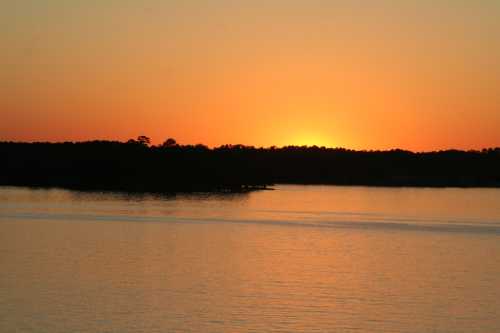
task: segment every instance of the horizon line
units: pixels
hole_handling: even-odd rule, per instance
[[[189,143],[185,144],[179,143],[174,139],[174,143],[169,147],[192,147],[201,146],[209,149],[232,148],[268,149],[270,150],[274,149],[297,148],[315,149],[342,150],[357,152],[391,152],[398,151],[414,153],[428,153],[454,151],[461,152],[480,152],[500,150],[500,146],[483,147],[478,149],[461,149],[452,147],[433,150],[413,150],[396,147],[383,149],[361,149],[349,148],[341,146],[309,145],[306,144],[302,145],[296,144],[261,146],[237,143],[229,143],[218,145],[214,145],[210,146],[202,143]],[[124,141],[109,139],[70,140],[56,141],[39,141],[35,140],[29,141],[0,140],[0,144],[71,144],[77,144],[101,142],[128,144],[141,144],[146,147],[151,148],[157,148],[168,147],[164,145],[169,138],[162,143],[157,144],[153,144],[150,142],[145,143],[138,140],[141,136],[140,136],[135,139],[129,139]],[[148,139],[148,137],[142,136]]]

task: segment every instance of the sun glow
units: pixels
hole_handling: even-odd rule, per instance
[[[62,1],[2,1],[0,21],[13,29],[0,29],[3,53],[0,65],[0,141],[75,141],[101,139],[125,141],[145,134],[157,145],[171,136],[184,145],[202,143],[211,147],[237,143],[256,146],[312,145],[356,149],[386,149],[399,148],[419,151],[446,149],[480,149],[500,145],[500,93],[500,1],[454,1],[447,0],[425,1],[371,1],[359,6],[356,1],[231,1],[216,0],[198,1],[182,0],[106,1],[76,1],[78,5],[62,5]]]
[[[294,137],[292,137],[290,141],[292,145],[301,146],[316,146],[320,147],[323,146],[328,147],[332,147],[333,145],[332,141],[326,136],[316,132],[309,132],[305,133],[301,133]]]

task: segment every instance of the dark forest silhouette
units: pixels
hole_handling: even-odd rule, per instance
[[[159,146],[150,145],[149,137],[141,136],[134,140],[130,140],[125,143],[114,141],[102,141],[51,143],[34,143],[0,142],[0,185],[60,187],[88,190],[103,190],[169,192],[198,192],[211,191],[234,192],[265,188],[275,183],[387,186],[466,187],[500,187],[500,148],[471,151],[448,150],[435,152],[417,153],[401,150],[379,151],[357,151],[340,148],[294,146],[262,148],[240,145],[226,145],[211,149],[203,145],[180,145],[173,139],[169,139]]]

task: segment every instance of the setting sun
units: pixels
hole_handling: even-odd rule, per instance
[[[289,141],[291,145],[304,146],[335,147],[335,145],[330,138],[326,136],[319,133],[307,132],[303,132],[305,133],[300,133],[296,136],[291,138]]]
[[[417,151],[449,148],[476,149],[500,145],[500,96],[496,91],[500,83],[500,6],[498,1],[452,2],[444,0],[411,2],[369,1],[360,5],[350,1],[236,1],[146,1],[78,1],[63,5],[60,1],[4,2],[0,17],[8,28],[0,32],[3,49],[1,66],[0,140],[29,141],[79,141],[99,138],[125,141],[146,134],[156,145],[170,136],[185,144],[203,143],[211,147],[238,143],[257,146],[286,145],[320,145],[362,149],[404,148]]]
[[[500,332],[500,0],[89,0],[0,0],[0,238],[0,332],[187,332],[404,332]]]

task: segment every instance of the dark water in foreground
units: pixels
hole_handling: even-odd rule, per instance
[[[430,189],[300,186],[277,186],[275,190],[228,196],[192,195],[172,197],[71,192],[63,190],[38,190],[0,187],[0,332],[290,332],[500,332],[500,189]]]

